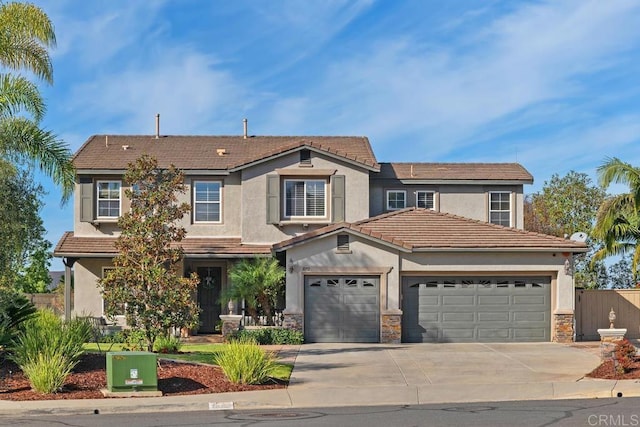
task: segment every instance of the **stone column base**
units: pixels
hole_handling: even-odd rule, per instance
[[[390,311],[383,312],[381,316],[381,334],[380,339],[381,343],[399,344],[401,342],[402,326],[402,310],[388,310]]]
[[[555,320],[554,325],[554,337],[553,341],[560,343],[570,343],[574,341],[574,314],[565,312],[566,313],[555,313],[554,316]]]
[[[285,328],[295,330],[303,333],[303,321],[304,315],[301,313],[286,313],[286,311],[283,315],[284,317],[282,326]]]
[[[620,342],[624,340],[627,330],[628,329],[617,329],[611,328],[609,329],[599,329],[597,330],[601,338],[600,348],[601,352],[601,360],[611,359],[614,355],[616,347]]]
[[[221,332],[223,337],[230,335],[239,330],[242,317],[242,315],[221,315],[219,316],[223,323],[222,322]]]

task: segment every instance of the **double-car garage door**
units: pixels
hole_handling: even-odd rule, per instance
[[[406,277],[403,280],[403,309],[402,336],[403,342],[507,342],[550,341],[550,279],[545,277]]]

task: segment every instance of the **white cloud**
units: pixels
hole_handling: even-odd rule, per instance
[[[529,120],[532,113],[517,117],[524,111],[537,108],[544,109],[552,100],[557,107],[563,105],[559,101],[589,94],[590,90],[582,80],[625,61],[616,55],[638,48],[640,10],[634,2],[582,2],[544,2],[527,6],[494,20],[477,33],[470,33],[462,45],[422,45],[412,37],[380,42],[352,56],[334,61],[329,68],[323,86],[306,93],[307,98],[317,100],[304,111],[290,111],[302,122],[325,121],[335,133],[349,129],[363,129],[381,146],[383,141],[395,144],[399,137],[413,135],[414,143],[428,149],[431,159],[473,143],[477,132],[501,134],[502,120],[508,119],[512,126],[520,119]]]
[[[221,124],[227,125],[229,116],[238,116],[246,102],[246,92],[228,72],[214,69],[214,58],[198,53],[172,50],[167,50],[162,57],[142,68],[133,67],[116,74],[105,74],[88,83],[77,86],[73,92],[72,98],[76,100],[74,108],[89,118],[103,115],[116,119],[115,129],[104,129],[104,132],[152,134],[155,130],[155,113],[161,113],[162,134],[217,132]]]

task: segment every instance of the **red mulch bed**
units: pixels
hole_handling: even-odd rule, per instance
[[[631,379],[640,379],[640,359],[636,358],[630,365],[627,372],[620,374],[616,372],[615,366],[613,360],[606,360],[600,365],[586,376],[591,378],[624,380]]]
[[[85,354],[72,373],[68,377],[62,390],[53,394],[41,394],[32,390],[28,380],[17,366],[13,362],[2,360],[0,367],[0,400],[24,401],[29,400],[82,399],[97,399],[104,398],[100,390],[106,388],[106,359],[104,354]],[[157,371],[158,377],[158,389],[166,396],[229,392],[282,388],[286,387],[286,383],[273,383],[262,385],[239,385],[229,382],[219,367],[215,366],[161,360]]]

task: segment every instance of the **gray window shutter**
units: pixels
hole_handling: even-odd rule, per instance
[[[335,175],[331,177],[332,199],[332,222],[341,222],[345,220],[345,175]]]
[[[81,179],[79,184],[80,198],[80,222],[92,222],[94,219],[94,206],[93,193],[94,195],[93,181],[90,179]]]
[[[279,175],[267,175],[266,196],[266,214],[267,224],[278,224],[280,221],[280,179]]]

